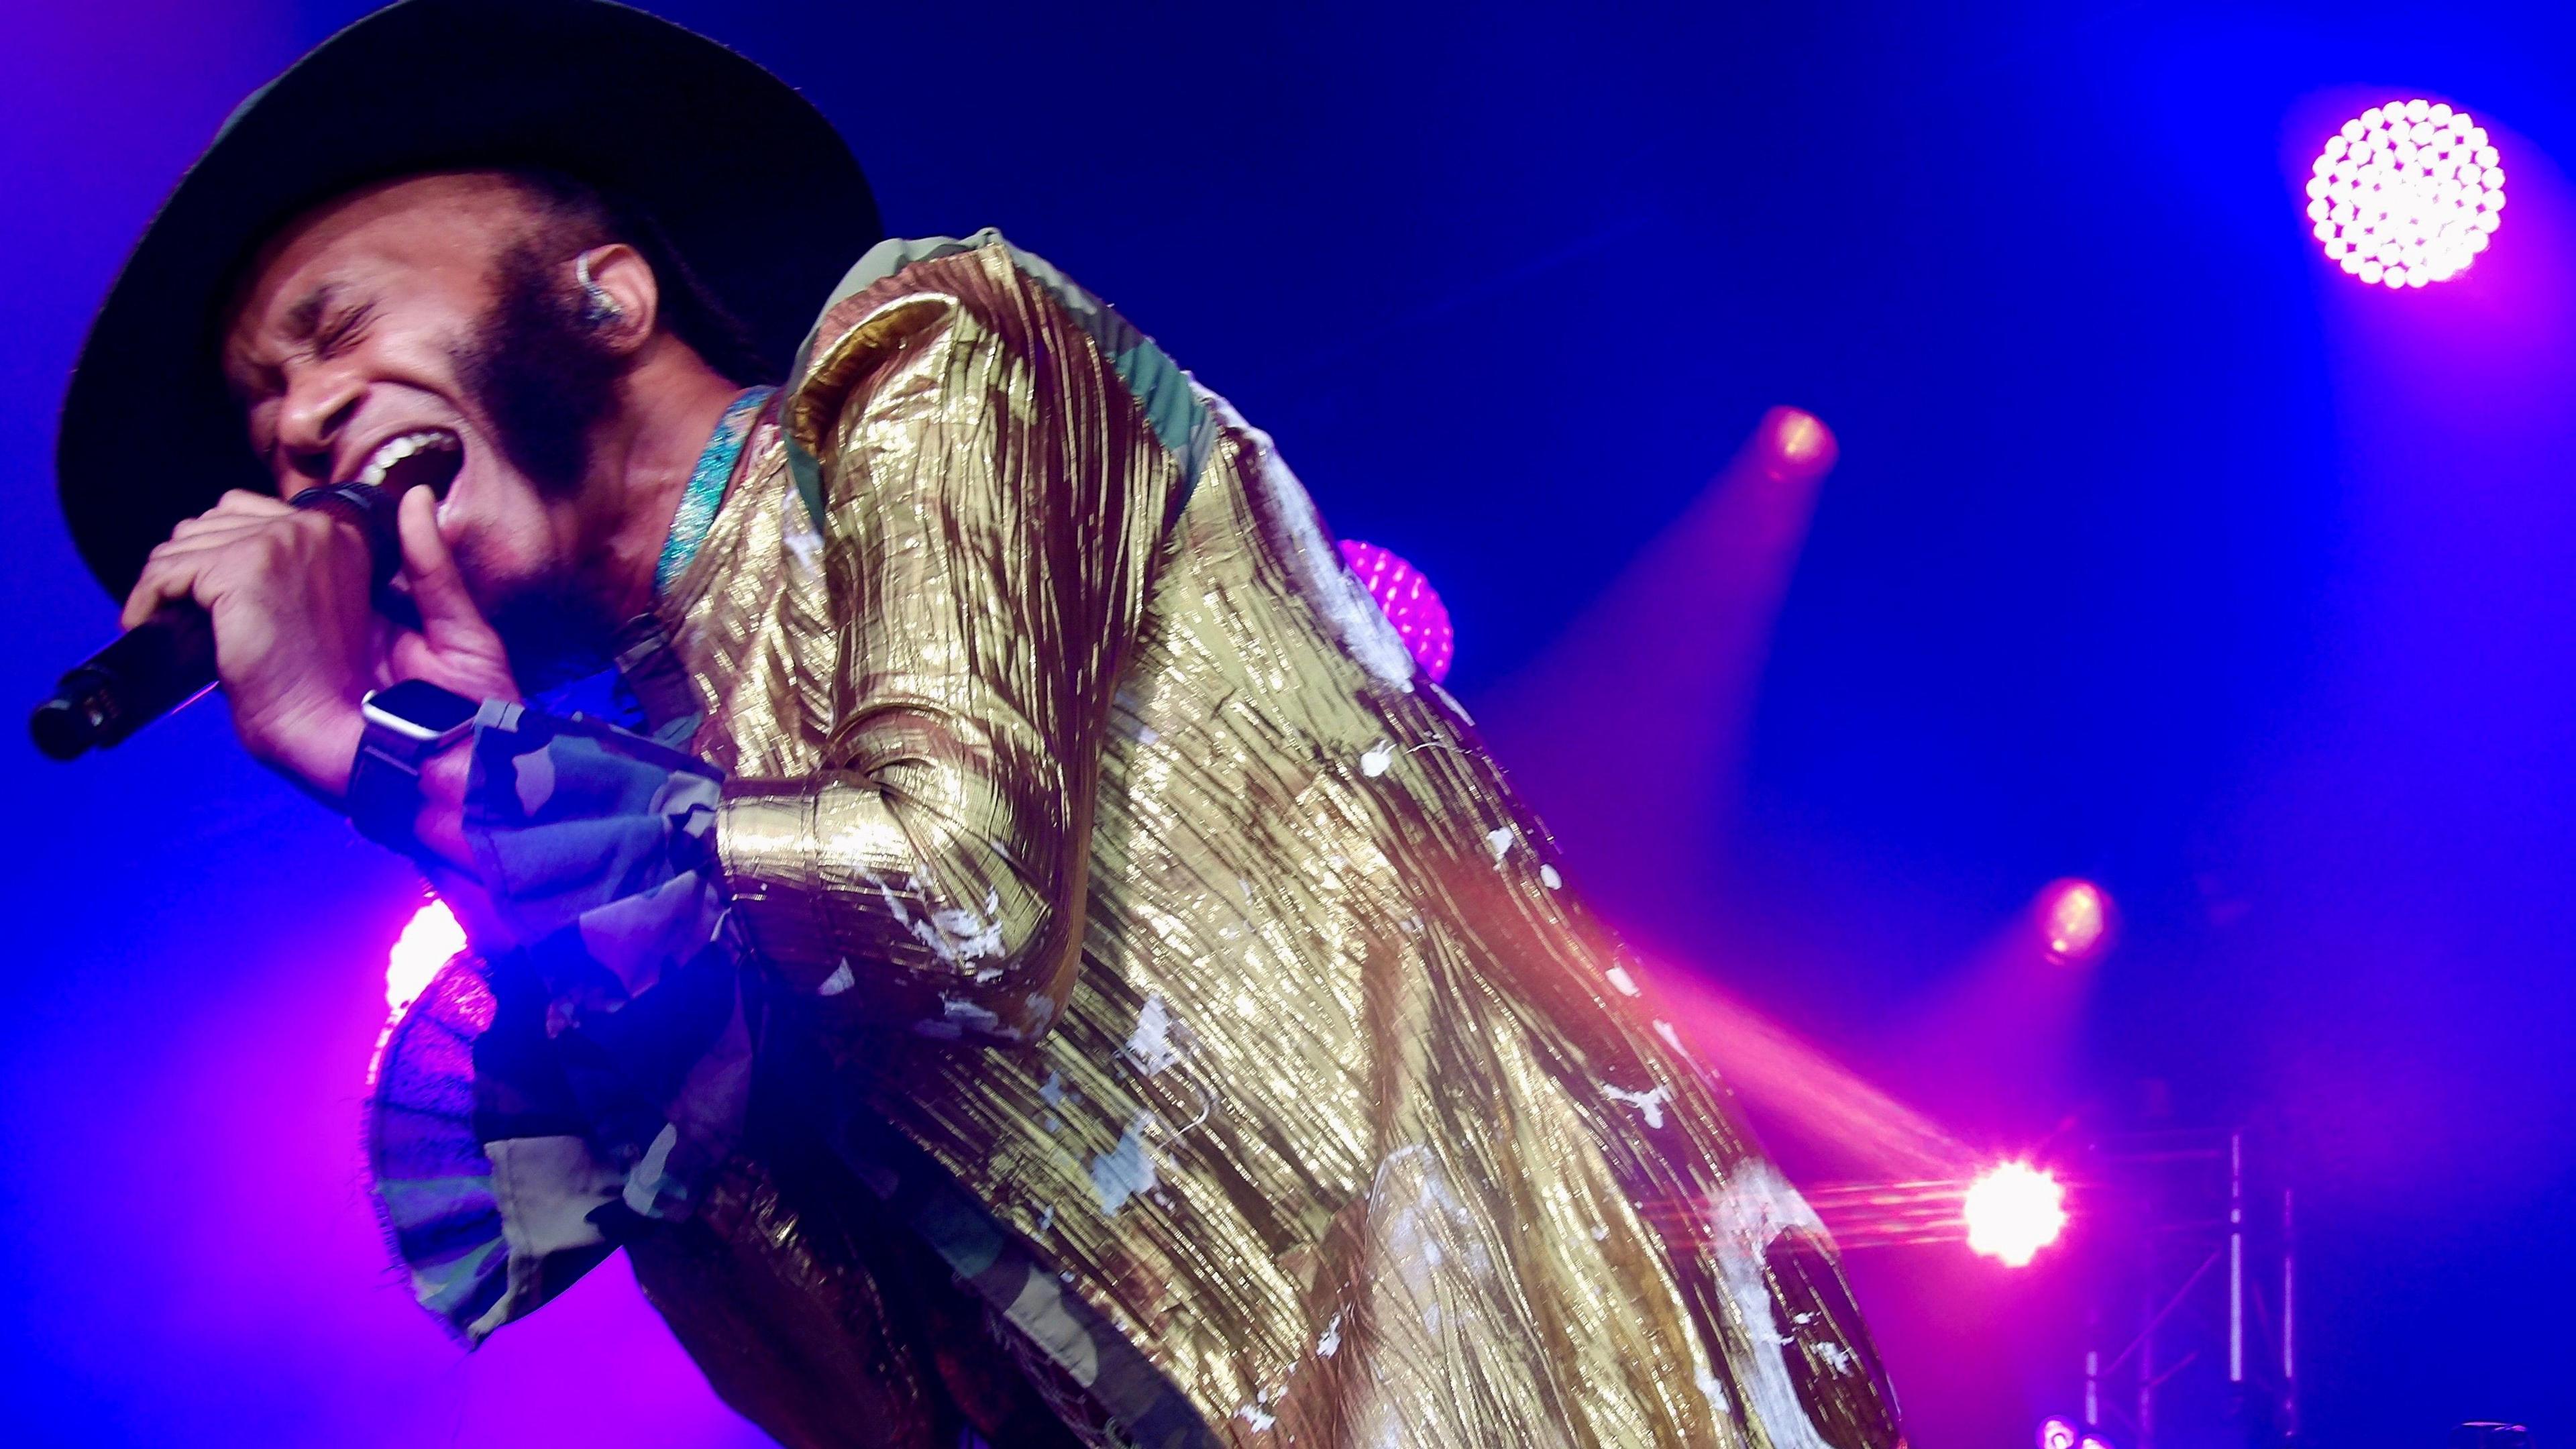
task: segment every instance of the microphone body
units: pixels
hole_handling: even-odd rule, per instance
[[[53,695],[38,705],[29,722],[38,750],[57,760],[73,760],[93,748],[111,746],[202,694],[216,683],[215,640],[209,615],[191,600],[175,600],[62,676]],[[326,511],[353,525],[367,542],[374,587],[382,591],[400,564],[395,495],[370,484],[346,482],[304,490],[292,500],[293,506]]]

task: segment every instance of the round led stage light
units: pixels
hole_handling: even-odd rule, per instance
[[[433,898],[419,909],[404,928],[390,953],[386,981],[387,1006],[400,1012],[424,992],[439,970],[467,945],[463,930],[444,901]]]
[[[1969,1249],[2013,1267],[2027,1266],[2041,1249],[2055,1242],[2068,1222],[2063,1187],[2053,1176],[2018,1160],[1993,1167],[1974,1181],[1966,1192],[1963,1208]]]
[[[2420,287],[2458,275],[2487,246],[2499,225],[2504,196],[2500,156],[2487,135],[2465,112],[2421,98],[2370,108],[2328,138],[2307,185],[2308,216],[2328,258],[2362,282],[2391,288]]]
[[[1454,658],[1454,634],[1446,607],[1423,575],[1400,556],[1380,546],[1354,539],[1339,542],[1341,556],[1392,624],[1417,663],[1434,683],[1444,680]]]
[[[2036,903],[2036,925],[2044,947],[2052,961],[2070,964],[2084,962],[2097,955],[2107,946],[2112,920],[2112,908],[2108,896],[2098,885],[2077,878],[2055,881],[2043,889]]]

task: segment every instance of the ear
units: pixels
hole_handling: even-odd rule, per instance
[[[649,264],[635,248],[623,242],[587,249],[576,260],[576,288],[581,288],[584,315],[592,319],[602,340],[623,353],[636,351],[652,336],[658,324],[658,283]],[[583,289],[578,278],[585,269],[589,285]]]

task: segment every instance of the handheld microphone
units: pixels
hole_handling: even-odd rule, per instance
[[[216,683],[215,642],[209,614],[191,600],[168,601],[147,619],[62,676],[53,695],[35,708],[29,726],[38,749],[53,759],[69,761],[94,748],[113,745],[202,694]],[[306,489],[291,500],[293,507],[323,510],[355,526],[367,542],[373,586],[381,592],[401,564],[396,496],[375,485],[351,481]]]

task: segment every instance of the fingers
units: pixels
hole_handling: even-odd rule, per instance
[[[413,488],[401,498],[397,520],[405,557],[403,577],[420,618],[419,632],[397,631],[386,658],[391,678],[424,678],[477,699],[517,699],[521,696],[511,671],[506,647],[475,604],[437,526],[436,500],[427,488]]]
[[[255,528],[300,511],[276,499],[242,490],[232,490],[223,495],[215,508],[179,523],[171,535],[173,541]]]
[[[173,531],[170,542],[176,542],[235,533],[267,526],[269,517],[216,511],[182,521]]]
[[[197,597],[200,585],[210,570],[221,567],[246,545],[256,547],[257,528],[203,532],[189,539],[170,541],[153,550],[121,614],[121,627],[132,628],[147,619],[165,603]]]
[[[436,497],[426,488],[408,489],[400,499],[397,519],[404,560],[404,574],[413,603],[421,615],[423,632],[436,639],[444,632],[467,626],[478,632],[489,632],[478,607],[474,603],[436,524]]]
[[[206,560],[197,556],[238,542],[246,535],[273,525],[276,519],[300,512],[279,499],[237,489],[226,492],[212,510],[179,523],[168,540],[153,551],[122,612],[123,627],[131,628],[149,616],[165,602],[191,597]]]
[[[242,568],[276,568],[285,555],[337,526],[328,516],[275,503],[274,510],[241,506],[228,513],[223,506],[181,524],[169,539],[151,552],[121,613],[122,627],[133,628],[167,602],[193,598],[211,608],[213,601],[205,592],[210,574],[236,575]],[[237,492],[226,497],[251,504],[276,502]]]
[[[234,488],[224,493],[213,510],[202,516],[229,515],[260,518],[274,518],[299,511],[287,502],[272,496]]]
[[[204,564],[214,556],[212,551],[200,550],[171,554],[169,544],[154,553],[127,599],[120,616],[120,628],[131,629],[142,623],[168,601],[192,596],[197,576]]]

